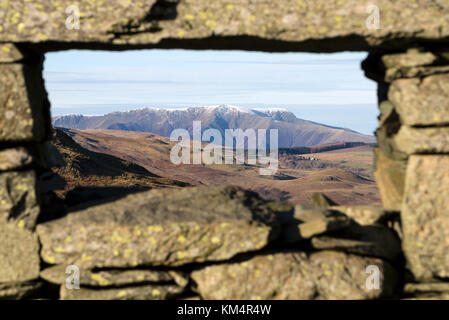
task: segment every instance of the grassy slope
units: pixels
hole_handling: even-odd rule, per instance
[[[64,130],[56,129],[53,138],[53,143],[58,149],[66,162],[66,166],[59,168],[53,168],[54,172],[66,179],[67,185],[63,193],[67,192],[78,186],[109,186],[132,187],[146,187],[155,188],[184,186],[185,183],[161,177],[150,172],[144,168],[134,163],[120,159],[110,155],[94,152],[82,147],[73,140],[70,136],[70,131]],[[97,143],[96,139],[92,139],[90,143]]]

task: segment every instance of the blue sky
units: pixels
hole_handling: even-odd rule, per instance
[[[375,83],[365,78],[359,64],[366,57],[366,53],[315,54],[299,53],[269,53],[234,51],[147,50],[117,52],[73,50],[46,54],[44,69],[44,76],[52,107],[52,116],[73,113],[91,115],[127,110],[148,106],[172,108],[176,107],[229,104],[247,107],[283,107],[293,112],[297,117],[330,125],[345,127],[364,133],[371,134],[375,130],[377,112]]]

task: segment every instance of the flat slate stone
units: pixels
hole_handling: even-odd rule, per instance
[[[379,206],[361,205],[357,206],[334,206],[329,208],[332,210],[338,211],[346,215],[355,221],[359,224],[363,226],[367,225],[371,225],[385,220],[392,216],[392,212],[384,210],[384,208]]]
[[[24,171],[13,171],[0,173],[0,223],[12,220],[16,222],[16,223],[29,229],[33,229],[35,227],[40,211],[36,193],[36,173],[32,170],[28,170]]]
[[[99,270],[86,270],[80,269],[80,285],[92,287],[109,287],[129,285],[151,282],[157,283],[172,282],[180,286],[185,287],[188,282],[188,275],[184,273],[176,271],[144,270],[146,269],[135,269]],[[62,265],[57,265],[44,269],[40,274],[41,278],[47,281],[55,284],[64,285],[69,274],[66,273],[67,266]]]
[[[360,255],[380,258],[392,262],[397,262],[401,256],[401,245],[399,237],[395,235],[394,231],[388,227],[380,225],[356,226],[352,226],[327,235],[313,237],[311,240],[312,247],[317,250],[329,250],[342,251]]]
[[[394,105],[396,110],[400,116],[402,124],[411,126],[422,125],[440,125],[449,123],[449,99],[446,98],[449,96],[449,73],[432,75],[424,78],[401,79],[393,81],[388,92],[388,98]]]
[[[42,282],[36,281],[29,281],[27,282],[18,282],[0,283],[0,300],[18,300],[26,298],[33,294],[37,291],[42,287]]]
[[[64,166],[65,164],[64,160],[55,146],[50,143],[40,143],[34,145],[30,148],[26,148],[22,146],[3,149],[0,150],[0,171],[8,171],[21,169],[32,164],[36,165],[41,168],[49,169],[55,166]]]
[[[447,240],[449,236],[449,156],[439,155],[412,155],[409,160],[406,178],[406,186],[401,214],[403,233],[403,248],[415,278],[422,280],[436,278],[449,278],[449,244]]]
[[[42,142],[47,136],[50,125],[50,121],[49,104],[42,77],[42,66],[40,62],[36,62],[36,64],[19,63],[7,64],[0,64],[0,72],[1,76],[0,81],[0,141],[15,142]]]
[[[245,261],[211,265],[195,271],[190,275],[197,285],[196,289],[203,299],[249,299],[253,300],[288,299],[371,299],[390,296],[396,285],[396,272],[387,262],[374,258],[361,257],[333,251],[321,251],[308,255],[303,252],[282,252],[255,256]],[[370,289],[365,287],[368,276],[365,269],[370,265],[375,265],[379,267],[380,273],[379,289]]]
[[[415,48],[407,49],[407,52],[401,53],[387,54],[383,55],[381,59],[384,65],[387,69],[392,68],[417,67],[420,66],[430,65],[434,63],[438,58],[435,54],[431,52],[421,51]]]
[[[404,192],[405,182],[406,161],[401,161],[392,159],[385,154],[380,148],[374,148],[374,176],[378,187],[382,202],[383,208],[387,210],[400,211]]]
[[[4,171],[18,169],[22,168],[25,166],[30,165],[33,161],[33,157],[31,153],[27,149],[23,147],[17,147],[13,148],[9,148],[0,150],[0,171]]]
[[[385,75],[385,82],[391,82],[398,79],[405,78],[418,78],[432,75],[436,74],[447,73],[449,72],[449,66],[445,65],[446,66],[425,66],[406,68],[395,68],[387,69]]]
[[[88,7],[89,16],[81,20],[80,30],[73,30],[66,27],[67,16],[61,3],[44,0],[34,0],[31,6],[26,0],[8,1],[8,14],[15,19],[4,19],[0,36],[1,42],[51,42],[64,48],[70,42],[100,45],[105,44],[126,44],[133,45],[165,43],[174,45],[169,40],[185,41],[184,46],[211,47],[214,43],[216,48],[229,48],[233,41],[221,42],[213,38],[236,37],[240,36],[249,38],[236,39],[235,49],[243,46],[243,40],[249,48],[257,45],[268,50],[282,50],[284,46],[291,50],[318,51],[333,52],[341,50],[367,50],[369,46],[382,45],[400,49],[419,38],[422,42],[448,38],[449,34],[447,23],[448,4],[444,1],[422,0],[411,4],[409,0],[379,1],[374,3],[380,12],[380,29],[367,27],[366,22],[377,12],[368,3],[352,0],[331,1],[327,0],[301,1],[271,1],[249,0],[243,2],[225,0],[207,1],[202,0],[166,1],[162,2],[153,0],[109,2],[107,7],[101,4],[87,0],[80,0],[76,2],[80,9]],[[197,43],[198,39],[212,39],[210,43],[206,42]],[[270,44],[262,45],[267,41],[280,41]],[[157,21],[157,29],[153,28]],[[260,43],[253,39],[261,39]]]
[[[146,285],[127,287],[120,288],[102,289],[83,288],[77,289],[67,289],[65,285],[61,286],[60,291],[60,299],[63,300],[162,300],[174,298],[184,292],[184,288],[174,285],[156,285]]]
[[[431,154],[429,153],[438,154],[449,154],[449,127],[423,128],[416,128],[408,126],[402,126],[393,139],[395,144],[400,151],[409,154]]]
[[[293,216],[289,219],[285,219],[282,223],[281,241],[285,243],[294,243],[318,235],[344,228],[354,222],[348,217],[340,212],[318,207],[308,207],[300,205],[295,206],[295,207]]]
[[[156,190],[133,194],[119,200],[72,213],[61,219],[38,225],[37,230],[42,245],[41,256],[49,264],[74,264],[84,269],[96,267],[135,267],[143,265],[176,266],[196,262],[226,260],[239,253],[261,249],[277,236],[279,229],[276,217],[263,200],[254,193],[235,187],[190,187],[177,190]]]
[[[39,276],[39,268],[40,264],[38,239],[36,235],[22,226],[18,226],[17,223],[12,222],[6,223],[0,221],[0,284],[6,282],[24,282],[30,280],[37,279]]]
[[[416,294],[437,293],[444,293],[449,296],[449,282],[435,282],[433,283],[406,283],[404,287],[404,293],[409,294]]]

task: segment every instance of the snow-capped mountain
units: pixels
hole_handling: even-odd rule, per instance
[[[115,112],[100,116],[67,115],[55,117],[53,121],[53,126],[74,129],[109,129],[148,132],[152,132],[164,136],[169,136],[173,130],[180,128],[186,129],[192,134],[193,121],[201,121],[202,129],[214,128],[220,130],[223,134],[225,129],[279,129],[279,147],[288,147],[307,146],[338,142],[376,142],[374,137],[358,133],[349,129],[333,127],[297,118],[294,114],[285,109],[279,108],[263,109],[259,108],[249,109],[237,106],[223,105],[216,106],[194,107],[176,109],[146,108],[124,112]]]

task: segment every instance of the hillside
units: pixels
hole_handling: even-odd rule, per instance
[[[120,159],[111,155],[104,154],[91,151],[81,146],[73,140],[71,131],[58,129],[55,129],[52,142],[57,148],[63,157],[66,163],[65,167],[55,168],[52,170],[58,174],[65,180],[67,184],[61,196],[78,187],[115,187],[152,188],[181,187],[187,185],[184,183],[161,177],[134,163]],[[90,142],[94,144],[100,141],[91,138]]]
[[[372,148],[368,146],[344,149],[347,157],[351,158],[351,149],[366,148],[363,152],[364,159],[371,159],[370,163],[356,163],[346,162],[342,159],[330,160],[313,160],[305,159],[304,155],[279,155],[280,168],[275,176],[259,176],[259,165],[227,165],[223,164],[205,165],[175,165],[171,162],[169,157],[172,144],[167,137],[148,133],[114,130],[67,130],[74,140],[82,146],[92,151],[104,153],[135,163],[158,175],[169,179],[181,181],[194,185],[233,185],[258,192],[263,198],[275,200],[286,200],[296,203],[310,203],[310,197],[313,192],[322,191],[340,204],[380,204],[377,187],[372,176]],[[318,155],[325,155],[329,152],[323,152]]]
[[[74,129],[104,129],[149,132],[164,136],[169,136],[173,130],[180,128],[186,129],[192,134],[193,121],[201,121],[203,131],[209,128],[218,129],[224,137],[224,130],[237,128],[246,129],[279,129],[279,147],[286,148],[343,142],[361,142],[370,143],[375,142],[375,137],[361,134],[348,129],[333,127],[297,118],[294,114],[284,109],[246,109],[239,107],[222,105],[207,107],[195,107],[180,109],[145,108],[126,112],[115,112],[100,116],[66,115],[53,118],[53,126]]]

